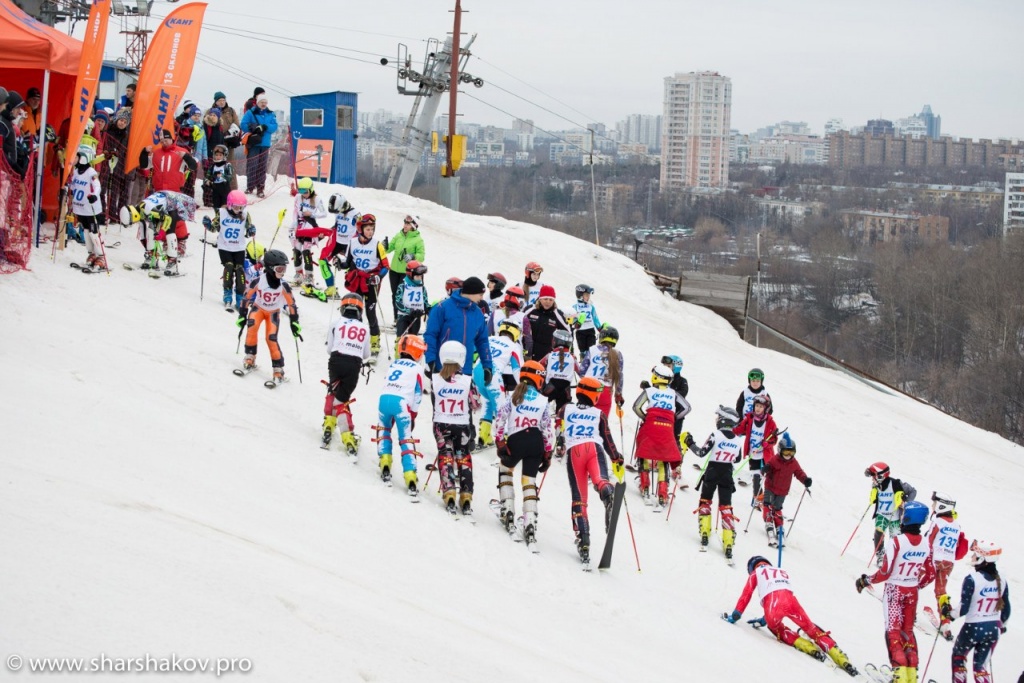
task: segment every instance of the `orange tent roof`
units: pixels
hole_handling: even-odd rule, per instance
[[[52,72],[73,75],[77,75],[82,49],[82,42],[67,35],[32,18],[17,7],[9,0],[0,0],[0,52],[0,69],[48,69]]]

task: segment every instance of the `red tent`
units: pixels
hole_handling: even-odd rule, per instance
[[[8,0],[0,0],[0,85],[25,97],[29,88],[36,86],[43,94],[41,129],[48,123],[57,131],[60,125],[70,114],[74,89],[82,51],[82,42],[69,36],[30,17]],[[51,217],[56,210],[60,179],[52,175],[48,164],[40,169],[44,178],[43,198],[42,205]],[[49,159],[52,155],[44,149],[45,156]]]

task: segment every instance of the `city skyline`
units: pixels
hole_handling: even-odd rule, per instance
[[[976,138],[1024,138],[1024,127],[1016,113],[1024,102],[1005,46],[1018,45],[1012,30],[1024,16],[1024,6],[1001,0],[967,10],[951,0],[892,4],[871,0],[852,6],[780,0],[770,6],[751,0],[739,0],[724,7],[685,1],[649,12],[624,12],[613,0],[567,1],[554,5],[524,0],[511,12],[465,1],[463,31],[479,34],[467,70],[485,80],[484,88],[470,88],[460,100],[460,111],[477,122],[502,125],[514,117],[534,120],[542,130],[563,130],[597,121],[610,126],[634,113],[661,114],[662,79],[678,72],[713,70],[731,78],[734,90],[732,128],[749,132],[776,120],[806,121],[817,135],[830,118],[842,118],[850,127],[872,119],[896,120],[919,112],[926,103],[943,116],[943,134]],[[360,108],[408,111],[413,101],[396,93],[393,65],[397,42],[406,42],[416,63],[422,59],[426,37],[444,38],[451,21],[452,0],[428,0],[413,4],[382,0],[349,14],[324,14],[322,4],[295,0],[286,16],[274,0],[222,0],[208,9],[197,64],[188,93],[204,103],[203,91],[224,90],[237,107],[257,84],[267,89],[272,100],[284,101],[286,94],[347,90],[360,93]],[[335,45],[364,52],[344,53],[358,62],[270,43],[299,39],[306,48],[331,52]],[[123,53],[123,36],[111,30],[106,54],[112,58]],[[152,11],[159,16],[178,6],[158,1]],[[219,60],[233,69],[213,68],[205,59]],[[928,32],[907,30],[927,22]],[[379,56],[385,56],[393,63],[380,67]]]

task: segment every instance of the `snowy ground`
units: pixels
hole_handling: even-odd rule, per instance
[[[1,278],[0,336],[3,493],[0,497],[0,654],[26,657],[143,657],[250,658],[249,679],[265,681],[443,681],[824,680],[842,675],[744,625],[729,626],[717,616],[733,607],[745,577],[745,558],[769,551],[762,532],[739,533],[736,568],[726,567],[718,546],[698,555],[694,491],[679,494],[670,520],[644,507],[632,487],[627,499],[643,572],[637,572],[627,521],[619,526],[614,567],[608,573],[580,573],[572,541],[569,491],[564,468],[553,467],[543,489],[538,557],[508,539],[486,507],[498,481],[492,455],[476,458],[477,526],[448,520],[435,493],[412,506],[400,488],[384,489],[377,479],[369,439],[382,372],[357,390],[356,421],[365,443],[358,465],[318,448],[327,355],[322,343],[330,306],[301,297],[303,383],[299,384],[294,343],[285,331],[282,338],[290,382],[274,392],[262,388],[263,375],[236,379],[234,316],[221,311],[216,254],[207,253],[204,302],[199,300],[202,249],[193,241],[183,278],[154,280],[119,265],[142,262],[137,241],[113,228],[106,241],[123,243],[109,253],[113,274],[82,276],[67,264],[85,257],[77,244],[50,263],[48,247],[35,253],[33,271]],[[1020,448],[908,399],[883,394],[844,376],[744,344],[721,318],[660,294],[630,260],[537,226],[455,213],[427,202],[379,191],[345,191],[357,208],[377,214],[379,230],[394,235],[406,211],[418,214],[427,246],[428,288],[438,298],[446,278],[500,271],[517,279],[528,259],[540,261],[566,307],[578,282],[593,284],[600,317],[621,329],[630,403],[651,366],[666,352],[683,356],[694,410],[686,425],[700,443],[711,429],[713,408],[734,402],[751,365],[764,368],[780,426],[788,427],[798,443],[798,457],[814,481],[814,497],[805,501],[784,561],[807,612],[835,637],[857,666],[885,661],[880,604],[852,588],[872,550],[866,523],[843,559],[838,554],[867,505],[866,465],[883,458],[927,499],[935,488],[956,496],[967,536],[989,538],[1005,545],[1002,571],[1021,600],[1022,544],[1010,529],[1024,476]],[[1024,667],[1016,618],[993,658],[999,681],[1015,678]],[[292,203],[283,189],[253,209],[262,242],[270,243],[279,209]],[[950,644],[939,642],[929,677],[948,681]],[[628,452],[636,425],[629,413],[623,428]],[[747,489],[739,489],[737,509],[745,525]],[[967,567],[959,565],[952,580],[954,596]],[[693,484],[692,455],[683,470]]]

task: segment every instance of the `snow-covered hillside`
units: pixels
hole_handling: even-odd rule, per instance
[[[202,246],[193,240],[182,278],[153,280],[119,266],[142,261],[138,242],[114,228],[106,241],[123,243],[109,253],[113,274],[84,276],[67,265],[85,256],[76,244],[51,263],[48,248],[35,253],[32,271],[0,279],[2,482],[0,497],[0,653],[32,657],[216,657],[252,659],[248,679],[264,681],[634,681],[638,680],[821,681],[840,674],[744,625],[729,626],[717,616],[733,607],[746,577],[745,558],[770,550],[756,523],[737,539],[737,567],[726,567],[717,545],[699,555],[694,490],[680,493],[669,520],[643,506],[633,486],[626,498],[643,572],[637,572],[626,519],[619,525],[614,566],[608,573],[581,573],[572,542],[569,489],[564,467],[553,466],[541,494],[538,556],[509,541],[486,505],[496,495],[497,473],[489,453],[475,458],[477,526],[449,520],[434,492],[412,506],[400,486],[387,490],[378,482],[370,438],[381,371],[356,390],[356,423],[365,440],[359,464],[318,449],[327,359],[322,341],[331,306],[300,297],[304,336],[301,385],[291,336],[281,335],[290,383],[268,392],[259,377],[235,378],[235,318],[221,310],[216,252],[206,253],[206,300],[199,302]],[[621,330],[629,402],[662,354],[682,355],[694,410],[685,425],[700,443],[713,427],[713,408],[734,402],[752,365],[764,368],[779,422],[798,442],[798,458],[814,480],[813,497],[805,500],[784,561],[807,613],[832,634],[857,666],[886,660],[880,604],[852,587],[872,551],[867,521],[844,558],[838,554],[867,505],[866,465],[884,459],[927,500],[934,489],[955,495],[966,534],[1003,543],[1001,568],[1019,597],[1024,548],[1016,523],[1024,471],[1021,448],[905,398],[886,395],[842,375],[747,345],[716,315],[660,294],[631,260],[527,223],[458,214],[428,202],[380,191],[345,189],[357,208],[377,214],[379,232],[395,234],[405,213],[418,213],[427,247],[427,289],[438,298],[446,278],[498,271],[518,280],[527,260],[539,261],[567,307],[579,282],[592,284],[600,317]],[[1024,669],[1016,618],[994,656],[994,670],[1004,682]],[[278,210],[292,202],[282,190],[253,209],[263,244],[271,242]],[[949,643],[939,642],[929,676],[949,681]],[[637,423],[628,411],[623,429],[628,453]],[[737,511],[746,525],[748,489],[739,489]],[[951,579],[954,596],[967,567],[961,563]],[[683,474],[692,485],[696,477],[688,455]],[[428,442],[425,419],[416,434]]]

